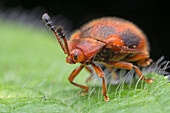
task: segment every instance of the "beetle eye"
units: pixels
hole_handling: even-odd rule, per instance
[[[74,56],[74,59],[77,60],[77,52]]]

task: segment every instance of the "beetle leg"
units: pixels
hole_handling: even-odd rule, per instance
[[[114,80],[118,80],[118,76],[114,68],[109,65],[105,64],[104,65],[110,72],[111,70],[111,74],[114,79]]]
[[[114,68],[106,64],[103,65],[110,71],[114,70],[112,69]]]
[[[126,58],[125,60],[128,61],[139,61],[136,63],[140,66],[144,66],[143,67],[150,65],[150,64],[152,61],[152,59],[149,59],[149,54],[147,53],[141,53],[137,54],[131,57]]]
[[[100,67],[99,67],[93,63],[92,64],[92,65],[95,71],[98,75],[101,79],[102,77],[102,82],[103,96],[105,97],[105,101],[109,101],[109,99],[107,95],[105,94],[107,93],[106,88],[105,75],[103,71],[102,71]]]
[[[82,68],[85,66],[81,65],[75,69],[71,74],[68,79],[70,82],[71,83],[74,85],[83,89],[85,89],[85,91],[81,91],[80,93],[84,92],[83,95],[85,95],[88,91],[88,86],[80,85],[78,84],[73,82],[74,79],[82,69]]]
[[[142,76],[142,73],[137,66],[136,66],[131,63],[126,62],[122,61],[118,61],[114,62],[109,62],[107,63],[113,66],[118,68],[132,70],[130,69],[135,69],[135,70],[139,77],[141,77],[141,79],[142,79],[148,83],[152,83],[153,81],[153,79],[143,79],[145,78],[140,76]]]
[[[91,80],[93,76],[93,73],[92,69],[91,69],[87,66],[84,67],[91,73],[90,78],[89,76],[86,80],[86,84],[87,83]]]
[[[144,66],[143,67],[150,65],[150,63],[154,60],[150,59],[143,59],[141,60],[136,63],[140,66]]]

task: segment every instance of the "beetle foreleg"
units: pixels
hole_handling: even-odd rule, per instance
[[[103,71],[102,71],[100,67],[99,67],[93,63],[92,64],[92,65],[95,71],[98,75],[101,79],[102,77],[102,82],[103,94],[104,98],[105,96],[105,101],[109,101],[109,99],[107,95],[106,96],[107,91],[106,88],[105,75]]]
[[[86,84],[87,83],[91,80],[93,76],[93,72],[92,69],[91,69],[87,66],[85,66],[86,70],[88,70],[90,73],[91,74],[90,77],[89,76],[86,80]]]
[[[88,86],[80,85],[76,83],[73,82],[74,79],[82,69],[82,68],[85,66],[81,65],[75,69],[71,74],[68,79],[70,82],[71,83],[74,85],[83,89],[85,89],[85,91],[82,91],[79,93],[84,92],[83,95],[85,95],[88,91]]]
[[[131,63],[126,62],[122,61],[119,61],[115,62],[109,62],[107,63],[113,66],[118,68],[132,70],[130,69],[135,69],[135,70],[139,77],[141,77],[141,79],[142,79],[148,83],[152,83],[153,81],[153,79],[143,79],[145,78],[140,76],[142,76],[142,73],[137,66],[136,66]]]

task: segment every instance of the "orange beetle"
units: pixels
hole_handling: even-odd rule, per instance
[[[103,96],[105,97],[105,101],[109,100],[108,96],[105,94],[107,93],[106,88],[105,75],[101,68],[97,66],[94,62],[98,62],[102,63],[107,67],[114,67],[118,68],[132,70],[130,69],[135,69],[136,73],[145,81],[149,83],[152,83],[153,79],[144,79],[141,72],[138,67],[128,62],[132,62],[137,61],[138,66],[145,66],[149,65],[152,61],[149,57],[149,45],[146,37],[143,33],[137,26],[130,22],[126,20],[118,18],[112,17],[105,17],[94,20],[85,25],[80,29],[75,32],[71,37],[70,41],[68,43],[65,37],[64,33],[61,27],[56,28],[52,23],[50,18],[48,14],[45,13],[42,17],[42,18],[47,25],[55,34],[64,52],[68,55],[66,58],[66,62],[71,64],[80,63],[82,64],[74,70],[68,78],[70,82],[74,85],[83,89],[84,89],[83,94],[83,95],[87,93],[88,91],[88,86],[81,85],[74,82],[73,81],[74,79],[83,68],[84,67],[92,74],[92,70],[86,65],[92,65],[93,68],[100,78],[102,78]],[[61,40],[62,38],[64,42],[64,46]],[[91,75],[88,79],[89,81],[92,75]]]

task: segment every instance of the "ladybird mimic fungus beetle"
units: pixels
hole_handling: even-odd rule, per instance
[[[65,54],[67,54],[66,62],[72,64],[80,63],[81,65],[74,70],[71,74],[68,79],[72,84],[83,89],[83,96],[88,92],[88,86],[78,84],[73,81],[80,71],[85,67],[91,74],[88,80],[90,80],[92,76],[92,71],[87,65],[91,65],[94,69],[94,70],[101,79],[102,77],[102,84],[103,94],[105,101],[109,101],[109,97],[105,94],[107,94],[106,88],[105,75],[101,68],[96,65],[95,62],[103,63],[107,67],[114,67],[118,68],[132,70],[130,69],[135,69],[136,73],[145,81],[149,83],[153,83],[153,79],[145,79],[142,74],[138,67],[129,62],[137,62],[137,65],[141,66],[145,66],[149,65],[152,61],[149,57],[149,45],[146,37],[142,31],[138,27],[132,23],[126,20],[118,18],[112,17],[105,17],[94,20],[86,24],[81,28],[74,33],[73,34],[68,42],[67,41],[64,33],[62,27],[57,28],[53,25],[49,16],[46,12],[42,17],[43,20],[47,25],[54,33],[59,43]],[[63,39],[64,45],[62,42]]]

